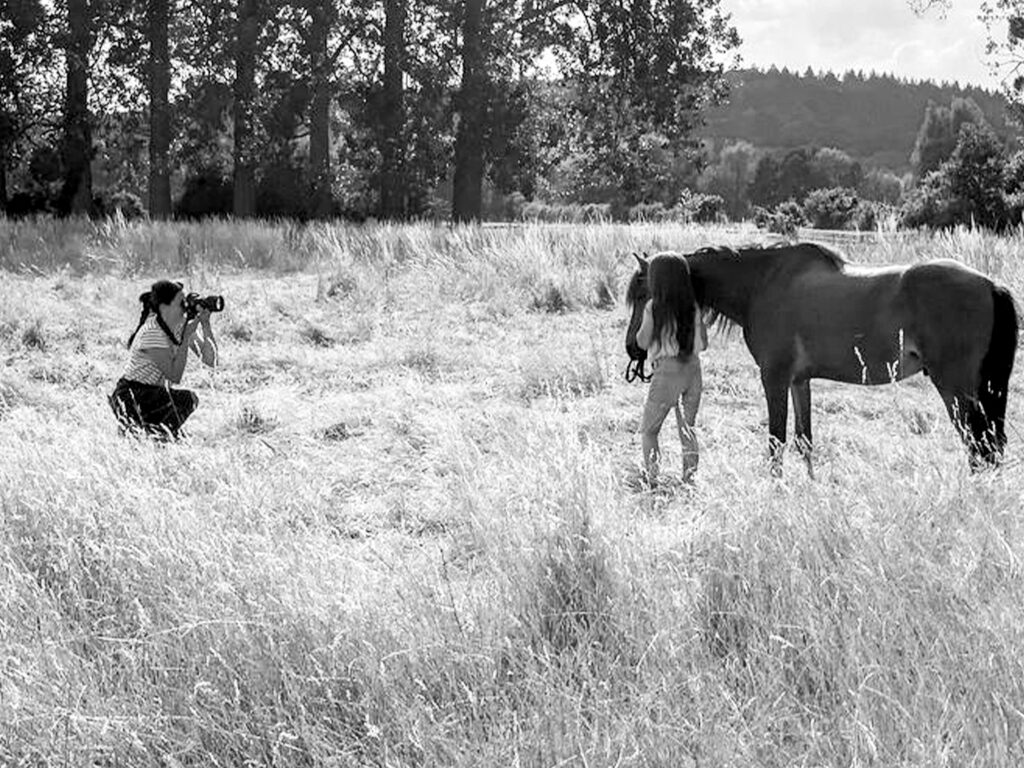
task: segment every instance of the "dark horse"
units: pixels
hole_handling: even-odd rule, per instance
[[[889,384],[923,371],[933,382],[956,429],[968,449],[971,469],[1000,463],[1006,442],[1005,421],[1008,386],[1018,343],[1018,312],[1010,292],[984,275],[953,260],[936,260],[905,266],[868,267],[850,264],[836,252],[815,243],[761,247],[705,248],[686,255],[696,296],[708,323],[723,328],[738,326],[758,367],[767,402],[772,472],[779,474],[787,426],[787,393],[793,400],[796,443],[812,475],[810,378],[820,378],[865,385]],[[627,380],[643,375],[645,354],[635,340],[647,297],[647,259],[636,255],[639,265],[626,292],[632,314],[625,338],[630,361]]]

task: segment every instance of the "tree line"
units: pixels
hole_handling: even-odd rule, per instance
[[[955,99],[971,101],[998,136],[1008,141],[1020,136],[1015,110],[1004,94],[975,86],[900,79],[890,74],[850,70],[840,73],[751,68],[727,73],[731,93],[728,101],[709,108],[702,134],[715,143],[744,140],[764,149],[787,150],[808,146],[838,147],[866,166],[889,170],[899,175],[911,171],[911,156],[923,114],[930,104],[948,105]]]
[[[722,212],[731,219],[753,218],[769,227],[788,232],[801,225],[834,229],[875,227],[880,213],[890,214],[903,227],[947,228],[959,225],[978,226],[1000,231],[1021,225],[1024,211],[1024,152],[1014,137],[1000,136],[988,122],[982,110],[971,98],[953,97],[948,105],[931,102],[925,108],[908,159],[909,170],[900,175],[883,168],[867,166],[840,148],[805,146],[768,151],[743,140],[726,143],[714,153],[699,181],[699,189],[720,199]]]
[[[739,44],[738,35],[715,0],[368,0],[0,0],[0,204],[8,214],[44,210],[63,215],[95,213],[136,195],[153,218],[211,214],[409,218],[442,213],[460,221],[480,218],[485,187],[529,199],[552,191],[550,179],[558,177],[556,195],[578,200],[610,195],[622,206],[677,196],[700,159],[699,127],[705,110],[726,95],[725,62]]]

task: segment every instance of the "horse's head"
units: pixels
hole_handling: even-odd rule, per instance
[[[642,255],[634,253],[638,266],[631,278],[627,289],[626,300],[630,308],[630,320],[627,327],[625,344],[630,360],[626,370],[626,379],[630,382],[637,378],[645,382],[649,377],[645,376],[644,365],[648,353],[637,344],[636,336],[641,324],[644,308],[650,296],[647,277],[649,264],[646,254]]]

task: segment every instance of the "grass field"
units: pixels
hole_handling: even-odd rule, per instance
[[[780,482],[766,472],[766,412],[754,363],[738,338],[711,338],[698,426],[702,452],[695,490],[681,487],[678,443],[666,428],[668,491],[639,490],[637,425],[646,390],[624,382],[625,289],[635,251],[757,240],[754,230],[651,226],[524,227],[294,227],[221,222],[196,225],[0,221],[0,764],[7,766],[1010,766],[1024,761],[1023,400],[1021,364],[1011,382],[1007,463],[999,472],[973,476],[936,393],[922,377],[877,389],[815,382],[816,481],[791,451]],[[106,400],[125,358],[124,342],[137,321],[137,295],[165,275],[226,296],[227,310],[214,318],[222,364],[212,373],[193,360],[183,382],[202,399],[187,440],[170,446],[119,438]],[[882,234],[841,248],[851,261],[873,263],[953,256],[985,270],[1024,297],[1024,239],[961,231],[941,236]]]

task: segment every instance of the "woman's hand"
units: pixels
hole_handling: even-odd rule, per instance
[[[202,339],[197,341],[194,336],[189,339],[194,351],[199,354],[204,364],[213,368],[217,361],[217,354],[216,341],[214,337],[210,320],[211,312],[205,308],[201,308],[196,315],[196,320],[201,326],[203,330]]]

